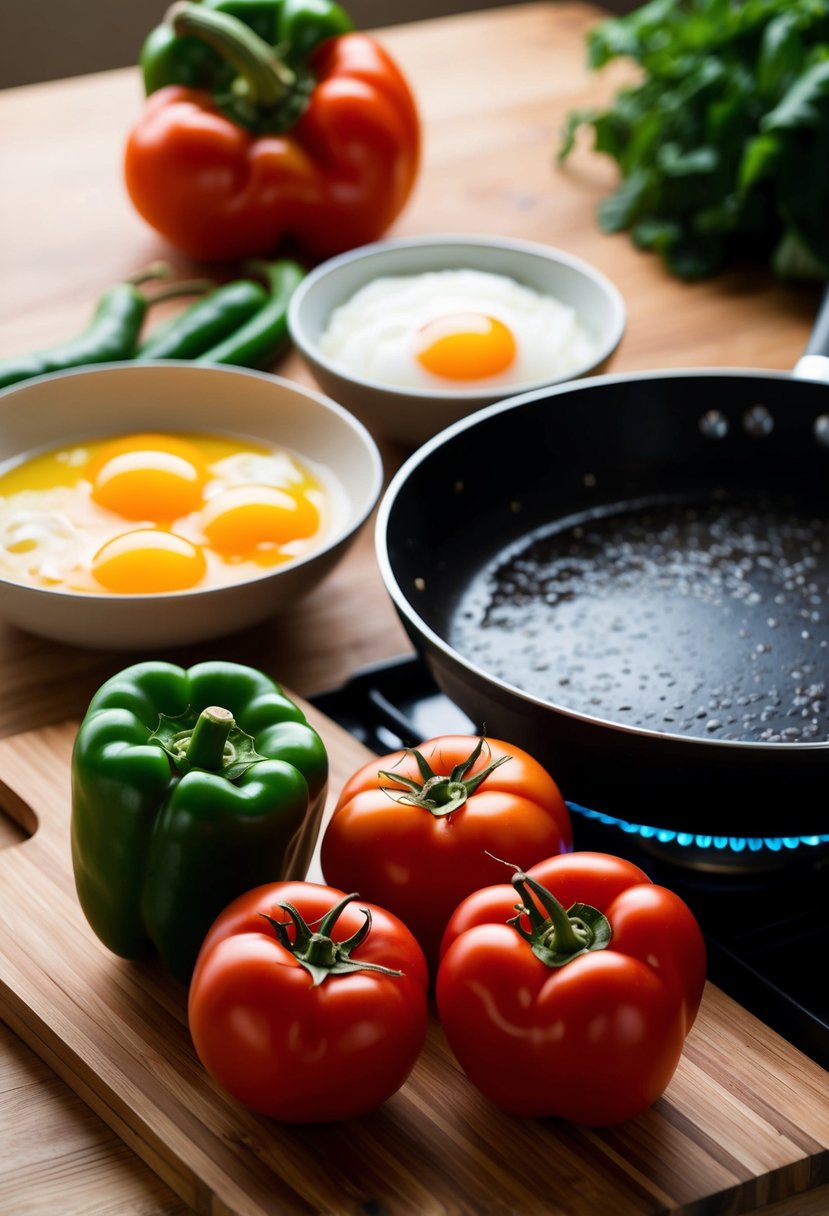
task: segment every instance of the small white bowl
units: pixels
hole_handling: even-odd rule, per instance
[[[415,446],[461,417],[510,396],[602,371],[621,340],[626,324],[626,306],[618,289],[592,265],[561,250],[535,243],[482,236],[441,235],[392,240],[364,246],[324,262],[308,274],[292,296],[288,318],[290,334],[322,389],[364,422],[373,434]],[[574,309],[592,339],[593,357],[564,374],[514,385],[503,384],[485,389],[408,388],[381,384],[353,375],[320,352],[319,343],[333,311],[369,283],[382,276],[404,276],[449,269],[471,269],[507,276]]]
[[[174,361],[144,364],[118,363],[97,365],[31,379],[0,392],[0,466],[33,452],[95,437],[145,431],[222,434],[273,443],[292,451],[322,475],[335,501],[334,524],[317,550],[257,577],[228,586],[157,594],[93,594],[30,587],[0,576],[0,617],[29,632],[79,646],[131,650],[191,644],[231,633],[264,621],[315,587],[337,564],[376,504],[382,485],[382,462],[376,445],[366,429],[341,406],[316,393],[273,375],[230,367],[206,367]]]

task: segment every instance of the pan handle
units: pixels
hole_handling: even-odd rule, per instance
[[[813,328],[804,353],[797,362],[793,370],[794,376],[799,379],[815,380],[829,383],[829,284],[824,293]]]

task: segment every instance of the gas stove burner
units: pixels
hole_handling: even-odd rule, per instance
[[[814,862],[829,854],[829,835],[770,837],[757,838],[751,837],[717,836],[671,830],[642,824],[637,824],[568,801],[570,812],[576,817],[622,834],[632,840],[644,852],[672,866],[718,875],[733,875],[770,873],[797,864]]]

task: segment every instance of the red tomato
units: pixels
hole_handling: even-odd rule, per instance
[[[643,1113],[664,1091],[674,1074],[703,993],[706,965],[704,940],[693,914],[676,894],[652,883],[642,871],[625,860],[603,854],[578,852],[548,859],[508,883],[478,891],[461,904],[445,929],[436,990],[438,1011],[448,1041],[467,1076],[492,1102],[510,1113],[525,1116],[555,1116],[589,1126],[614,1125]],[[533,887],[520,881],[529,877],[550,892],[575,921],[580,941],[567,942],[564,928],[549,932],[555,921]],[[578,931],[580,920],[594,929]],[[560,946],[563,955],[544,955]],[[602,933],[609,929],[609,940],[602,945]]]
[[[213,924],[200,951],[190,987],[188,1013],[193,1044],[203,1065],[220,1086],[251,1109],[283,1121],[303,1123],[339,1120],[369,1112],[393,1095],[404,1084],[422,1048],[427,1028],[427,972],[423,954],[409,930],[392,914],[327,886],[302,882],[281,882],[258,887],[231,903]]]
[[[372,760],[351,776],[342,791],[322,841],[321,862],[326,881],[344,889],[355,890],[393,912],[409,926],[422,947],[432,970],[436,969],[441,937],[450,915],[464,897],[478,888],[502,880],[502,856],[526,866],[573,847],[569,812],[554,779],[526,752],[496,739],[477,740],[466,736],[441,736],[410,749]]]

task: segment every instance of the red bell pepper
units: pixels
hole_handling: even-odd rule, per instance
[[[325,257],[376,239],[393,222],[410,195],[419,168],[420,132],[416,106],[407,82],[393,60],[372,37],[354,31],[326,38],[304,60],[286,57],[233,15],[188,3],[174,6],[169,18],[177,36],[201,38],[231,62],[237,74],[232,88],[214,91],[171,84],[153,91],[127,140],[124,167],[126,187],[136,209],[149,224],[186,255],[205,261],[229,261],[253,255],[269,255],[288,237],[314,258]]]
[[[436,988],[438,1012],[449,1043],[470,1080],[495,1104],[515,1115],[560,1117],[586,1126],[609,1126],[640,1115],[664,1092],[677,1066],[703,992],[706,966],[704,940],[694,916],[676,893],[655,884],[634,864],[605,854],[578,852],[555,856],[523,872],[516,867],[512,883],[481,889],[461,903],[445,930]]]

